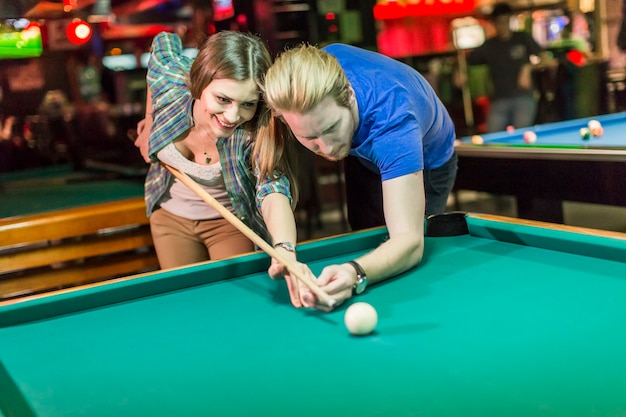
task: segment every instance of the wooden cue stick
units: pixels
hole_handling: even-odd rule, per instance
[[[282,255],[261,237],[239,219],[214,198],[185,173],[175,168],[163,163],[164,167],[214,209],[230,223],[238,229],[254,243],[270,256],[276,259],[281,263],[298,279],[306,285],[322,300],[329,306],[333,307],[337,302],[326,293],[312,280],[307,276],[301,273],[293,263]]]

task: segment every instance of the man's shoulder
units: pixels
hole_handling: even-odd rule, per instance
[[[355,48],[352,46],[347,44],[339,43],[330,43],[320,48],[323,50],[327,51],[336,50],[340,50],[344,49]]]
[[[337,57],[348,56],[352,56],[362,54],[365,50],[351,45],[339,43],[333,43],[320,48],[324,51],[332,55]]]

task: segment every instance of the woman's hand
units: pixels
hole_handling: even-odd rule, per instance
[[[147,163],[153,163],[149,156],[149,138],[151,127],[151,119],[148,121],[146,117],[138,122],[136,131],[129,130],[128,135],[130,139],[134,141],[135,146],[139,149],[142,156]]]
[[[269,276],[274,280],[283,279],[286,281],[292,305],[297,308],[300,308],[304,306],[300,295],[304,288],[308,288],[298,278],[293,275],[291,275],[288,269],[276,259],[272,258],[272,261],[268,271]],[[288,257],[299,271],[303,275],[307,276],[311,280],[316,281],[315,276],[306,264],[297,262],[294,254],[290,252],[285,251],[281,252]]]

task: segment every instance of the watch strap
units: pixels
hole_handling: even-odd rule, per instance
[[[280,247],[290,252],[294,253],[296,252],[296,248],[294,244],[290,242],[278,242],[273,245],[274,248],[276,248]]]
[[[361,266],[355,261],[348,261],[347,263],[351,265],[355,269],[357,273],[357,279],[353,287],[353,295],[357,294],[361,294],[365,289],[367,285],[367,278],[365,272]]]

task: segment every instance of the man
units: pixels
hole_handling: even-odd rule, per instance
[[[534,97],[531,56],[538,56],[542,53],[542,49],[534,40],[530,34],[523,32],[513,32],[510,27],[511,7],[505,3],[496,3],[490,15],[495,31],[495,36],[488,39],[482,45],[471,52],[467,58],[468,65],[488,65],[491,83],[490,108],[487,118],[487,132],[503,131],[510,125],[519,128],[530,126],[534,123],[537,110],[537,104]]]
[[[296,139],[309,150],[332,161],[344,160],[349,221],[353,230],[386,225],[390,238],[373,251],[349,263],[325,267],[318,279],[319,286],[340,303],[363,290],[365,286],[396,276],[421,262],[424,248],[424,216],[443,212],[456,175],[457,159],[454,150],[455,129],[449,114],[425,78],[409,66],[377,53],[342,44],[333,44],[321,49],[304,45],[285,52],[279,56],[266,75],[263,88],[266,102],[278,120],[288,125]],[[302,303],[307,306],[328,310],[308,289],[302,288],[300,292]],[[261,133],[256,137],[259,143],[273,142],[274,148],[281,149],[281,139]],[[296,305],[298,295],[291,292],[292,302]]]

